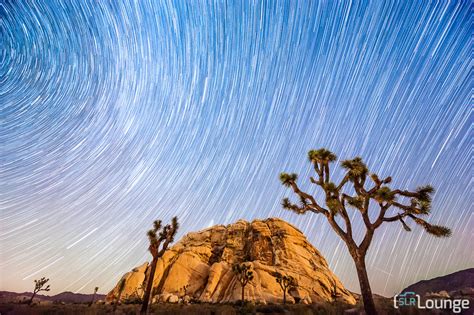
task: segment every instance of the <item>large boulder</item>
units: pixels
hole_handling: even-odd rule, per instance
[[[307,304],[316,301],[331,301],[331,295],[335,289],[341,301],[355,305],[355,299],[330,270],[326,261],[319,251],[313,247],[299,230],[281,219],[271,218],[264,220],[256,220],[249,222],[241,220],[227,226],[219,225],[197,232],[189,233],[167,251],[158,262],[153,284],[155,294],[165,295],[172,294],[182,298],[187,295],[201,301],[215,303],[236,301],[240,299],[241,291],[240,284],[232,271],[232,264],[246,262],[254,271],[254,280],[245,287],[245,298],[262,303],[282,301],[282,292],[274,277],[277,272],[294,277],[297,281],[298,287],[289,291],[288,301],[300,301]],[[125,299],[128,295],[135,294],[149,273],[149,264],[145,264],[124,275],[125,285],[121,297]],[[118,295],[118,285],[106,296],[109,300]]]
[[[131,271],[124,274],[116,286],[112,291],[107,294],[106,299],[107,302],[114,302],[119,295],[119,286],[122,280],[125,280],[125,285],[120,296],[122,300],[134,297],[143,295],[142,289],[143,290],[142,284],[144,283],[145,275],[148,269],[148,262],[146,262],[138,267],[136,267]]]

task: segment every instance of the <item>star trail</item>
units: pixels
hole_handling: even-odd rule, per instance
[[[0,191],[1,195],[0,232],[0,290],[31,291],[34,278],[49,277],[52,295],[65,290],[90,294],[97,285],[102,293],[110,290],[122,274],[149,259],[146,232],[156,217],[168,221],[176,214],[181,222],[178,238],[191,231],[244,219],[280,217],[300,228],[327,259],[331,267],[349,290],[358,291],[357,274],[347,250],[322,217],[314,215],[299,216],[281,209],[281,199],[292,194],[279,183],[278,174],[283,171],[300,173],[300,183],[306,188],[311,169],[305,154],[312,148],[327,147],[343,159],[361,155],[371,169],[382,177],[393,176],[393,187],[411,189],[430,182],[436,189],[431,222],[451,226],[454,235],[449,239],[435,239],[416,227],[408,234],[397,224],[390,224],[378,230],[368,255],[367,265],[374,293],[391,296],[413,282],[474,266],[474,235],[471,153],[472,58],[470,1],[423,1],[339,1],[215,1],[1,1],[0,90]],[[334,174],[340,177],[336,163]]]

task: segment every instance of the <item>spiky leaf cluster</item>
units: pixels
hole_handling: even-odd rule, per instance
[[[291,276],[280,274],[282,273],[277,272],[275,275],[276,282],[279,284],[282,289],[282,290],[286,291],[287,289],[296,288],[298,284],[297,283],[296,279],[295,279]]]
[[[293,211],[294,212],[298,214],[302,214],[306,213],[308,203],[306,199],[302,198],[300,198],[300,205],[295,204],[290,201],[289,198],[283,198],[282,202],[281,204],[284,209]]]
[[[417,224],[421,226],[430,234],[437,237],[447,237],[451,236],[452,233],[450,229],[444,226],[431,224],[420,218],[414,218],[414,220]]]
[[[42,277],[42,278],[38,280],[34,280],[35,284],[35,287],[34,291],[36,292],[45,291],[50,291],[50,285],[47,285],[45,288],[44,286],[49,280],[49,278]]]
[[[174,241],[175,236],[179,227],[177,217],[173,217],[171,223],[164,226],[162,226],[162,220],[157,220],[153,222],[153,229],[149,230],[147,234],[150,244],[149,249],[154,258],[155,256],[159,257],[163,254],[169,244]],[[162,249],[159,250],[160,245],[162,245]]]
[[[333,182],[323,183],[323,188],[326,192],[331,193],[333,194],[337,192],[337,188],[335,184]]]
[[[346,195],[346,199],[349,205],[353,207],[358,209],[362,208],[364,200],[362,196],[351,197],[347,196]]]
[[[244,286],[249,282],[253,280],[254,277],[253,272],[250,265],[249,264],[241,263],[237,263],[232,266],[232,270],[241,284]]]
[[[316,162],[323,163],[323,164],[335,161],[338,158],[335,154],[328,150],[324,148],[319,149],[315,150],[310,150],[308,153],[308,159],[312,162]]]
[[[340,210],[340,203],[338,199],[334,197],[331,197],[326,199],[326,204],[329,209],[333,215],[336,215]]]
[[[375,191],[374,195],[374,199],[379,202],[390,202],[394,200],[395,198],[395,194],[392,193],[391,189],[387,186],[383,186]]]
[[[285,173],[281,173],[279,177],[281,182],[284,186],[288,187],[292,184],[291,183],[296,181],[297,179],[297,174],[293,173],[291,174]]]
[[[430,185],[426,185],[424,186],[418,187],[416,190],[417,196],[418,201],[431,202],[432,199],[431,196],[434,192],[434,188]]]
[[[411,209],[410,212],[414,214],[418,214],[425,215],[429,214],[431,210],[431,203],[430,201],[420,200],[416,198],[412,198],[410,201],[410,205]]]
[[[346,169],[349,176],[350,180],[354,181],[356,179],[365,177],[368,173],[368,169],[366,165],[363,161],[361,157],[357,157],[351,160],[345,160],[341,162],[341,166],[345,169]]]
[[[386,178],[383,180],[380,179],[377,174],[373,173],[369,175],[370,176],[374,183],[379,187],[383,184],[389,184],[392,180],[392,178],[390,176]]]

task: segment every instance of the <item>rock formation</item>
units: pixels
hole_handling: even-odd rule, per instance
[[[189,233],[167,251],[158,263],[153,286],[155,300],[172,302],[184,297],[197,299],[203,302],[220,303],[239,301],[241,288],[232,271],[233,263],[248,262],[254,271],[254,280],[245,287],[245,299],[263,303],[282,303],[282,292],[274,276],[276,272],[294,277],[297,281],[298,287],[289,291],[288,302],[296,302],[309,303],[319,301],[331,301],[332,294],[336,293],[338,300],[351,304],[355,304],[355,299],[330,270],[325,259],[307,240],[299,230],[281,219],[271,218],[264,220],[256,220],[251,223],[241,220],[227,226],[219,225],[197,232]],[[136,295],[149,272],[148,263],[129,271],[122,277],[126,282],[122,295],[123,300]],[[112,301],[118,294],[118,285],[107,296],[107,301]]]

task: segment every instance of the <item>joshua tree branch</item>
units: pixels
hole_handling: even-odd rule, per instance
[[[362,204],[357,204],[358,197],[353,197],[349,195],[343,193],[341,197],[351,205],[356,208],[359,212],[361,212],[363,211]]]
[[[373,228],[375,229],[379,227],[384,221],[385,216],[386,212],[391,205],[388,203],[387,202],[384,206],[382,203],[379,203],[380,209],[379,215],[376,220],[373,224]]]
[[[406,216],[407,216],[407,213],[403,213],[390,217],[384,217],[383,220],[385,222],[393,222],[401,219]]]
[[[406,212],[416,214],[421,214],[423,213],[422,210],[414,206],[409,206],[401,204],[397,202],[393,202],[393,204],[394,206],[399,208],[405,211]]]
[[[416,219],[417,217],[411,213],[406,211],[405,212],[397,214],[397,215],[389,217],[385,217],[383,218],[383,222],[392,222],[400,220],[408,216],[409,217],[413,219]]]
[[[313,196],[304,192],[300,190],[296,183],[297,182],[292,181],[291,180],[290,185],[295,193],[299,196],[304,199],[310,200],[311,204],[317,210],[314,212],[318,212],[323,213],[328,212],[327,210],[323,208],[318,204]]]
[[[370,202],[370,197],[369,195],[365,197],[364,200],[362,211],[362,215],[365,226],[366,224],[367,229],[370,229],[372,225],[370,221],[369,214],[368,214]]]
[[[366,253],[371,242],[374,234],[374,229],[372,228],[368,228],[366,231],[366,233],[363,240],[362,241],[359,245],[358,247],[362,254],[362,256],[365,256],[365,252]]]
[[[384,205],[381,203],[379,203],[380,209],[379,215],[378,216],[374,223],[371,223],[369,218],[368,215],[368,206],[367,204],[367,208],[364,206],[367,210],[367,211],[363,212],[363,218],[367,229],[364,238],[360,244],[359,245],[359,249],[365,254],[367,251],[373,238],[374,232],[384,221],[384,217],[387,210],[390,206],[390,204],[388,203]],[[367,199],[369,199],[368,196]]]
[[[392,178],[390,176],[382,180],[380,180],[376,174],[373,174],[370,176],[375,185],[374,186],[374,187],[369,190],[368,193],[368,194],[372,194],[380,188],[383,184],[387,184],[391,182]]]
[[[319,167],[318,162],[313,162],[314,169],[315,171],[320,177],[320,179],[322,175],[322,171]]]
[[[345,222],[346,228],[346,233],[350,239],[351,237],[352,239],[352,227],[351,222],[346,209],[345,204],[345,200],[342,196],[340,200],[341,206],[341,215],[343,218]]]
[[[166,240],[161,249],[158,253],[158,257],[162,257],[165,252],[166,251],[168,246],[170,242],[169,240]]]
[[[346,174],[337,187],[336,190],[339,192],[349,180],[350,178],[348,174]]]
[[[418,193],[414,192],[409,192],[411,191],[396,189],[398,190],[394,190],[393,192],[396,196],[396,194],[401,195],[407,197],[415,197],[415,199],[418,195]]]
[[[315,207],[308,204],[305,204],[301,206],[299,206],[291,202],[290,202],[288,198],[284,198],[286,199],[283,199],[282,206],[286,209],[291,210],[298,214],[303,214],[309,211],[316,213],[320,213],[314,208]]]
[[[364,187],[366,179],[366,177],[365,176],[360,178],[360,182],[358,183],[359,189],[362,195],[368,194],[367,193],[367,192]]]
[[[325,183],[328,183],[330,178],[330,171],[328,163],[326,163],[324,164],[325,176]]]
[[[333,213],[328,212],[326,213],[325,214],[327,219],[329,223],[334,230],[346,243],[349,246],[355,245],[355,244],[352,238],[350,238],[346,232],[339,226],[335,220],[334,215]]]

